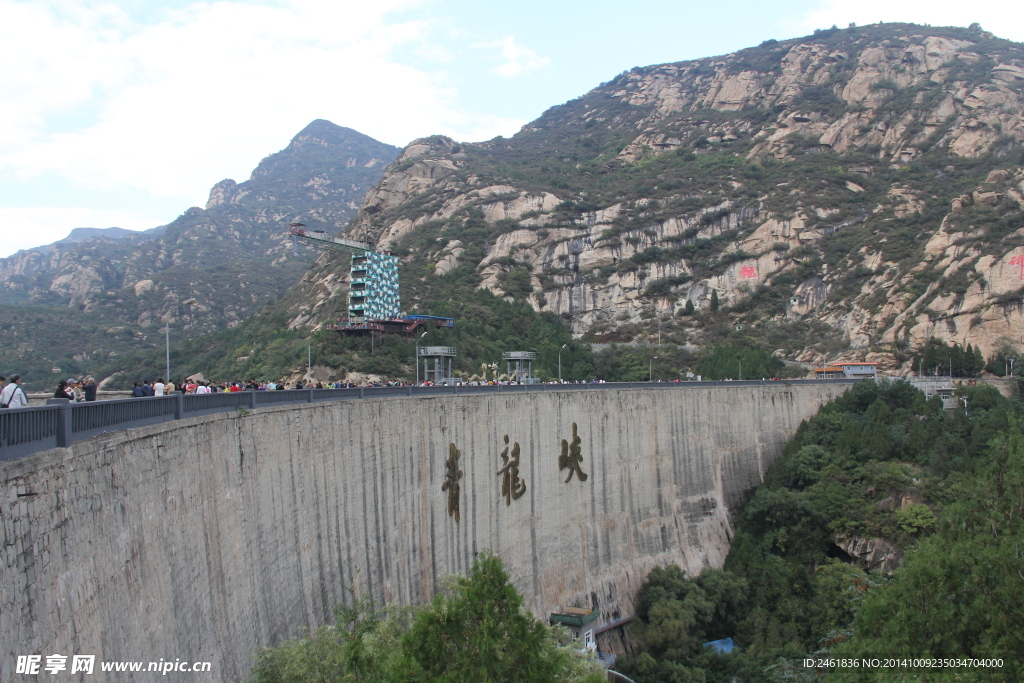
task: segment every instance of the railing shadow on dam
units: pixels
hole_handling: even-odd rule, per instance
[[[99,660],[213,661],[213,673],[191,677],[203,681],[244,681],[256,650],[333,620],[333,606],[346,601],[348,585],[380,602],[421,603],[430,599],[447,573],[465,573],[478,553],[488,548],[501,556],[527,607],[540,617],[567,605],[599,609],[604,622],[633,612],[635,593],[652,566],[674,563],[691,572],[724,563],[737,511],[801,423],[853,382],[812,380],[563,385],[413,387],[344,390],[307,390],[162,397],[109,402],[101,420],[90,404],[0,411],[3,419],[19,413],[50,415],[47,438],[71,444],[0,463],[0,679],[10,681],[18,654],[96,654]]]

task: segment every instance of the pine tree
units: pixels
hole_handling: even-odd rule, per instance
[[[971,355],[971,376],[977,376],[985,369],[985,360],[979,346],[975,345]]]
[[[964,351],[958,344],[954,344],[948,351],[948,367],[952,376],[964,376],[964,360],[965,356]]]
[[[717,290],[713,290],[710,301],[710,309],[712,313],[716,313],[719,309],[719,300]]]
[[[687,299],[684,309],[684,315],[689,316],[693,315],[695,309],[692,300]]]
[[[554,647],[545,626],[522,606],[523,600],[509,580],[500,559],[486,551],[476,558],[468,577],[457,577],[455,589],[448,595],[437,595],[430,606],[418,614],[414,624],[404,639],[404,646],[426,674],[418,680],[443,681],[454,683],[490,681],[499,682],[543,682],[561,680],[569,663],[568,654]],[[593,673],[582,680],[598,682],[604,677]]]

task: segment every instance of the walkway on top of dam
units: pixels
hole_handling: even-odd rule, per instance
[[[557,384],[470,385],[436,386],[366,387],[338,389],[309,389],[274,391],[250,391],[208,394],[186,394],[40,406],[0,410],[0,462],[20,458],[37,452],[63,447],[101,434],[220,412],[254,410],[258,408],[290,404],[309,404],[333,401],[397,397],[422,397],[492,393],[553,391],[593,391],[613,389],[688,389],[719,386],[728,387],[791,384],[853,384],[860,380],[848,379],[799,379],[795,380],[742,380]]]

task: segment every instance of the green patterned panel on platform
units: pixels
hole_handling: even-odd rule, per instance
[[[353,321],[401,318],[400,307],[398,271],[398,257],[379,252],[368,251],[353,256],[351,271],[351,283],[349,295],[349,318]]]

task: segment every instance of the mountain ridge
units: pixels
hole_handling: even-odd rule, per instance
[[[1021,341],[1020,270],[1011,263],[1021,255],[1024,164],[1024,48],[979,30],[888,24],[823,31],[718,57],[632,69],[570,102],[553,107],[514,136],[473,144],[434,136],[411,142],[367,196],[346,234],[371,239],[403,256],[403,268],[418,275],[403,281],[403,300],[415,308],[419,288],[438,286],[461,268],[484,289],[562,316],[578,338],[596,340],[643,341],[668,325],[679,340],[705,343],[736,334],[795,361],[820,362],[839,355],[880,361],[888,371],[907,372],[914,352],[933,336],[950,343],[980,345],[987,357]],[[315,327],[331,322],[329,299],[345,295],[345,272],[324,257],[302,279],[288,309],[291,326]],[[709,316],[713,294],[728,316]],[[951,295],[939,291],[943,282],[953,287]],[[698,314],[685,316],[688,301]]]
[[[269,301],[280,296],[306,271],[309,255],[295,252],[286,234],[288,221],[296,220],[337,231],[355,214],[358,203],[399,149],[322,119],[305,126],[283,150],[265,157],[246,181],[223,180],[213,186],[206,208],[191,207],[167,225],[147,233],[111,239],[108,232],[93,233],[85,240],[55,242],[46,249],[27,250],[0,260],[0,305],[3,309],[8,341],[0,355],[3,366],[31,368],[34,375],[51,374],[51,366],[68,372],[114,358],[133,349],[162,345],[162,335],[149,337],[167,321],[181,325],[184,309],[177,309],[186,298],[197,298],[179,333],[189,337],[236,325]],[[65,340],[37,327],[55,324],[67,328]]]

